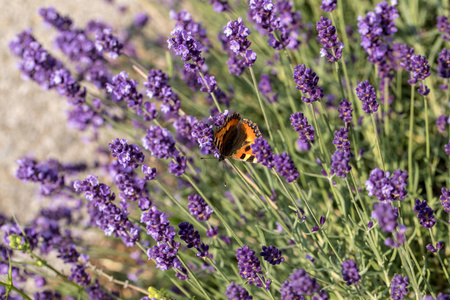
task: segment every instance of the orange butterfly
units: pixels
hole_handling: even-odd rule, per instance
[[[257,159],[253,153],[250,145],[255,142],[253,141],[262,135],[258,128],[257,124],[247,119],[242,119],[239,113],[236,112],[227,117],[223,125],[214,132],[214,143],[220,153],[219,161],[229,158],[236,160],[247,161],[256,163]]]

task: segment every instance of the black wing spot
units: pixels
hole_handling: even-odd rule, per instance
[[[245,150],[247,152],[251,150],[251,146],[250,145],[246,147]]]
[[[243,153],[240,158],[240,159],[244,159],[246,155],[247,154]]]
[[[255,158],[255,157],[256,156],[252,155],[246,160],[252,162],[253,162]]]

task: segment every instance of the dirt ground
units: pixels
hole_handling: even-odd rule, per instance
[[[0,212],[9,215],[15,215],[20,220],[29,220],[38,209],[40,205],[45,205],[45,201],[40,201],[36,195],[36,185],[23,183],[14,177],[17,166],[15,161],[25,155],[32,155],[39,160],[44,160],[52,158],[67,162],[74,162],[82,160],[86,155],[90,155],[93,146],[82,141],[86,134],[81,133],[74,129],[68,129],[65,112],[67,108],[66,100],[62,98],[55,92],[43,91],[35,82],[27,82],[23,80],[15,65],[19,60],[10,53],[8,45],[12,37],[28,27],[32,28],[35,38],[53,53],[57,54],[52,41],[55,31],[42,23],[42,19],[37,12],[39,7],[53,6],[64,15],[69,15],[79,27],[84,26],[90,19],[99,19],[118,26],[131,22],[133,13],[139,10],[139,3],[135,1],[118,1],[113,5],[101,0],[83,0],[67,1],[45,0],[22,0],[16,1],[0,0],[0,61],[0,189]],[[120,13],[117,6],[126,2],[132,8],[125,14]]]

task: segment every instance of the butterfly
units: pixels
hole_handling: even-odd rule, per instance
[[[234,112],[234,113],[228,116],[222,126],[216,129],[214,133],[214,143],[220,153],[219,160],[220,161],[230,158],[236,160],[247,161],[255,163],[258,161],[252,151],[251,146],[255,139],[261,136],[261,133],[258,128],[257,124],[247,119],[242,119],[239,113]]]

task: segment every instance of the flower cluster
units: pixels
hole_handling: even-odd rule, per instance
[[[262,247],[262,252],[260,252],[260,256],[262,256],[269,264],[273,265],[277,265],[284,261],[284,257],[281,257],[282,253],[282,251],[281,251],[274,246],[272,245],[267,246],[269,247],[263,246]]]
[[[444,242],[442,241],[440,241],[436,243],[436,247],[435,247],[431,244],[429,244],[426,246],[427,250],[428,250],[433,253],[436,253],[444,247]]]
[[[302,113],[298,112],[293,114],[290,117],[291,125],[294,129],[295,131],[299,132],[299,139],[304,143],[314,143],[315,136],[314,135],[314,129],[310,124],[309,126],[306,116]]]
[[[202,121],[199,121],[199,122],[193,125],[192,129],[193,129],[191,134],[194,139],[196,140],[199,145],[202,154],[218,154],[218,150],[216,148],[214,144],[214,137],[213,126],[207,124]]]
[[[409,284],[408,277],[400,275],[395,274],[394,277],[391,282],[391,289],[390,296],[391,294],[391,299],[398,300],[402,300],[405,298],[403,297],[407,295],[407,288]]]
[[[450,214],[450,190],[448,190],[444,188],[442,188],[441,191],[442,195],[440,197],[441,205],[442,205],[445,212],[449,214]]]
[[[392,177],[390,178],[390,172],[385,172],[377,168],[371,171],[369,178],[365,183],[367,191],[369,196],[375,195],[379,201],[389,201],[404,200],[407,193],[406,189],[408,176],[407,171],[402,171],[399,169],[393,173]]]
[[[194,72],[198,70],[202,66],[204,62],[204,58],[201,57],[202,49],[202,45],[192,36],[191,32],[186,31],[179,28],[175,28],[171,33],[171,34],[167,41],[169,49],[173,49],[176,55],[181,56],[181,60],[185,62],[184,64],[186,71]]]
[[[119,42],[118,38],[112,34],[112,30],[109,28],[107,28],[102,30],[98,35],[97,33],[95,45],[97,50],[101,53],[107,53],[108,57],[112,59],[116,59],[118,56],[122,54],[123,48],[123,44]]]
[[[418,212],[417,218],[418,216],[421,225],[426,228],[431,228],[435,225],[436,221],[434,217],[434,211],[428,205],[426,200],[421,201],[418,199],[416,199],[414,210],[417,214]]]
[[[362,107],[363,111],[369,114],[376,112],[378,109],[379,104],[376,100],[376,95],[374,87],[370,85],[368,80],[365,81],[360,83],[359,83],[356,89],[356,93],[359,100],[363,102],[363,106]]]
[[[238,261],[239,274],[246,280],[248,284],[253,284],[258,287],[263,287],[264,283],[263,281],[265,280],[261,270],[260,263],[259,259],[255,256],[255,251],[250,250],[249,246],[245,245],[241,248],[237,249],[236,257]]]
[[[140,148],[136,145],[128,144],[127,140],[121,139],[116,138],[116,140],[112,140],[112,143],[109,143],[110,151],[113,157],[117,157],[120,164],[125,168],[129,168],[136,169],[142,164],[145,157]]]
[[[41,163],[29,158],[22,158],[16,162],[19,166],[16,172],[15,176],[19,179],[25,182],[35,182],[40,184],[40,190],[43,195],[49,195],[55,193],[59,191],[63,188],[65,183],[64,178],[59,172],[64,168],[57,161],[51,160]]]
[[[258,87],[262,95],[264,95],[269,103],[273,103],[277,102],[277,93],[273,93],[272,87],[270,81],[270,76],[267,74],[261,74],[260,81],[258,85]]]
[[[176,21],[175,29],[183,30],[190,33],[194,39],[200,43],[202,51],[207,52],[209,47],[211,47],[211,43],[207,36],[207,32],[201,23],[194,21],[190,13],[185,10],[180,10],[178,13],[172,10],[171,10],[169,14],[170,18]]]
[[[252,152],[255,156],[258,162],[267,167],[270,169],[274,166],[274,156],[271,147],[267,141],[261,137],[257,137],[251,145]]]
[[[331,157],[330,176],[335,174],[341,178],[345,178],[347,173],[351,171],[350,160],[353,156],[353,154],[350,150],[351,145],[348,136],[349,129],[341,127],[339,131],[335,131],[335,137],[332,143],[336,146],[336,150]]]
[[[155,98],[156,99],[163,102],[161,105],[161,111],[166,114],[170,112],[177,113],[180,107],[181,102],[177,93],[173,92],[172,88],[168,83],[168,75],[158,69],[150,69],[147,81],[144,82],[144,86],[147,88],[146,92],[148,97],[151,99]]]
[[[137,91],[137,82],[133,79],[128,79],[129,74],[123,71],[118,74],[112,78],[112,82],[106,84],[106,92],[110,94],[115,101],[123,101],[127,103],[127,106],[135,110],[138,115],[142,115],[142,108],[141,108],[143,101],[143,95]]]
[[[198,195],[197,194],[193,194],[188,196],[188,200],[189,202],[188,207],[192,216],[196,217],[198,221],[205,221],[209,220],[210,215],[214,212],[213,211],[206,203],[204,199]]]
[[[289,183],[296,181],[299,175],[297,168],[291,158],[286,152],[280,154],[274,155],[274,165],[277,173],[286,178],[286,182]]]
[[[320,287],[315,277],[312,278],[303,268],[298,270],[294,270],[293,273],[289,276],[289,280],[286,280],[282,285],[280,291],[282,300],[299,299],[307,299],[303,296],[313,296],[312,299],[319,299],[324,300],[329,299],[324,290],[319,291]]]
[[[450,24],[447,17],[444,15],[437,17],[437,25],[436,25],[440,33],[441,32],[442,34],[442,39],[446,41],[450,41]]]
[[[253,298],[243,287],[239,285],[234,282],[230,282],[232,283],[227,287],[226,293],[225,291],[226,298],[230,300],[252,300]]]
[[[337,4],[337,0],[322,0],[322,5],[320,7],[323,11],[327,12],[331,12],[336,8]]]
[[[89,175],[84,181],[75,181],[73,185],[76,192],[85,192],[85,197],[89,202],[87,205],[91,220],[91,225],[98,227],[105,232],[105,235],[111,236],[120,237],[126,246],[131,247],[139,240],[139,227],[131,222],[128,218],[128,214],[126,207],[121,204],[121,208],[117,207],[113,202],[115,198],[115,194],[111,190],[109,186],[98,181],[98,177],[94,175]]]
[[[351,260],[347,260],[342,263],[342,269],[341,271],[343,278],[347,285],[355,284],[356,285],[361,278],[359,274],[359,269],[357,266],[355,261]]]
[[[321,57],[325,57],[331,62],[335,62],[342,57],[342,50],[345,46],[340,42],[338,41],[338,37],[336,33],[336,29],[328,18],[321,16],[320,21],[316,23],[316,30],[318,31],[318,35],[319,41],[323,46],[320,51]]]
[[[383,232],[392,232],[396,229],[398,225],[397,221],[398,215],[398,208],[394,208],[390,203],[386,203],[380,202],[382,203],[375,203],[374,208],[371,215],[372,218],[377,220],[380,227]]]
[[[195,248],[199,252],[195,255],[198,257],[208,257],[212,259],[212,254],[209,253],[209,246],[205,244],[200,240],[200,236],[199,232],[195,230],[193,225],[187,222],[183,222],[178,225],[179,227],[178,236],[179,234],[180,239],[186,242],[188,248]]]
[[[339,118],[347,124],[351,122],[352,120],[352,113],[353,109],[351,104],[348,100],[344,98],[342,102],[340,102],[340,107],[338,110],[339,114]]]
[[[253,66],[257,58],[257,54],[253,50],[249,49],[251,42],[247,39],[251,32],[246,26],[244,26],[242,18],[238,18],[238,20],[230,21],[228,23],[223,29],[223,35],[219,35],[224,49],[231,56],[227,63],[229,68],[230,73],[237,76],[240,76],[244,70],[245,67],[249,67]]]
[[[295,68],[293,77],[296,84],[297,84],[296,88],[305,94],[309,94],[309,97],[302,96],[302,101],[309,103],[315,102],[323,97],[323,89],[317,86],[319,79],[315,72],[308,68],[304,65],[296,65]]]
[[[169,130],[155,125],[153,125],[147,130],[147,134],[142,138],[143,146],[145,149],[150,151],[152,156],[159,158],[167,159],[170,157],[178,157],[179,153],[175,146],[175,141],[172,136]]]
[[[450,77],[450,51],[445,48],[439,53],[438,59],[438,63],[437,70],[438,76],[439,76],[445,79]]]

